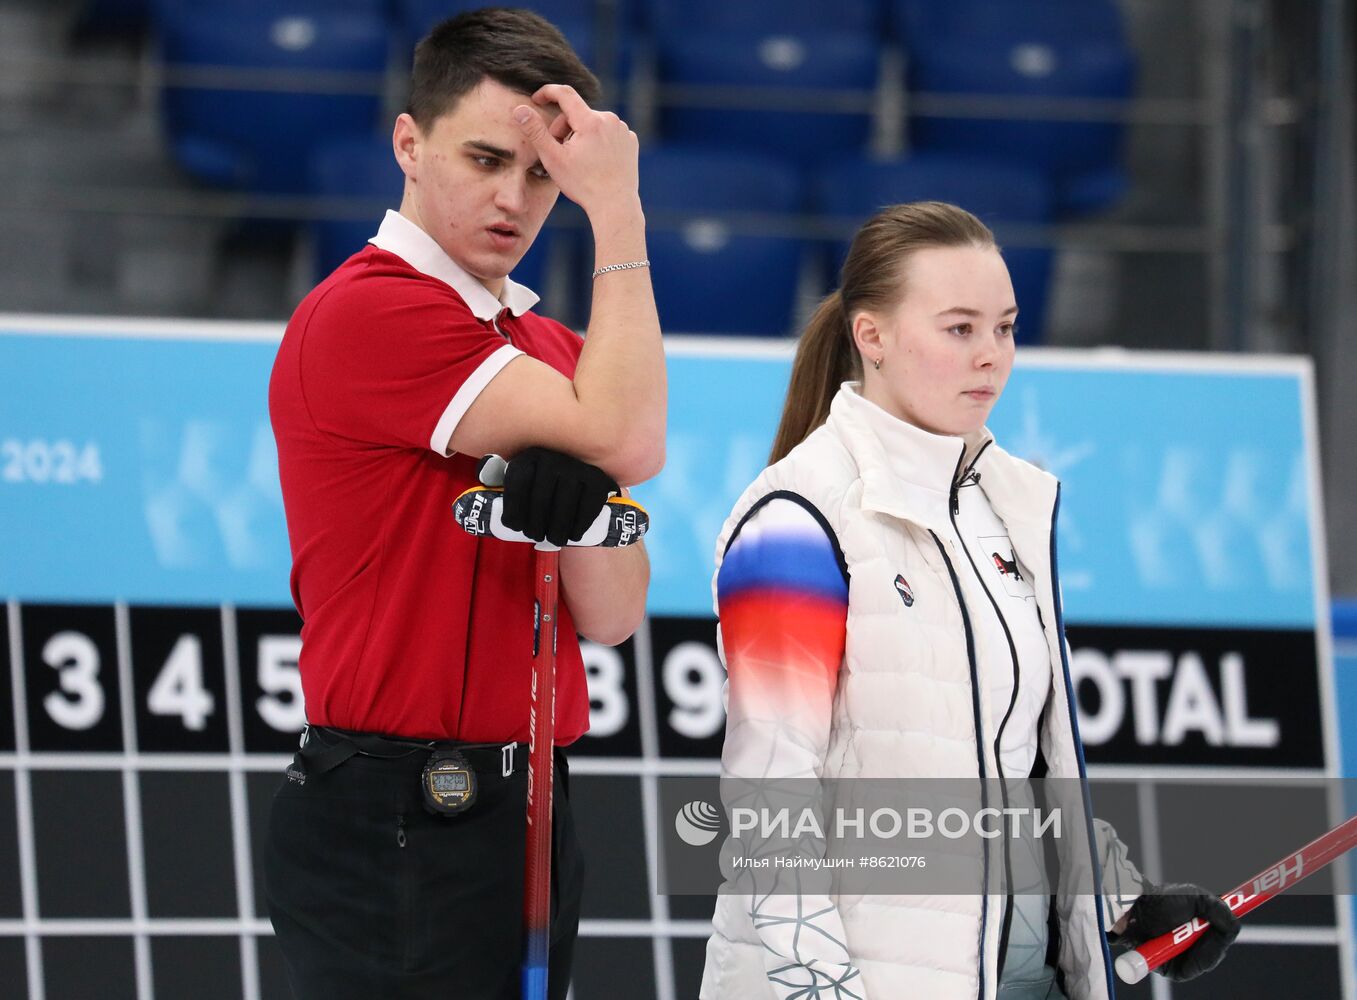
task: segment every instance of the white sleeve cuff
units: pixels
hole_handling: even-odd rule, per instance
[[[430,438],[430,448],[440,456],[447,457],[454,453],[450,450],[450,439],[457,425],[480,393],[507,364],[523,352],[507,343],[485,359],[475,371],[465,380],[440,417]]]

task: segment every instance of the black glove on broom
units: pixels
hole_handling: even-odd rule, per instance
[[[1195,885],[1178,883],[1161,885],[1147,883],[1144,892],[1130,909],[1126,929],[1117,941],[1133,948],[1171,931],[1195,918],[1200,918],[1209,925],[1201,937],[1182,953],[1155,970],[1173,982],[1190,980],[1216,967],[1240,932],[1240,922],[1222,899]]]
[[[524,450],[508,462],[504,480],[502,520],[505,527],[521,532],[533,541],[545,541],[562,548],[570,541],[579,539],[595,520],[610,496],[619,490],[618,484],[599,468],[557,451],[538,446]]]

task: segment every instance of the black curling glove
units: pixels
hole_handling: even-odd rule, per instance
[[[1130,911],[1126,928],[1119,942],[1134,948],[1199,917],[1209,925],[1200,938],[1182,953],[1155,970],[1173,982],[1190,980],[1216,967],[1238,935],[1240,922],[1222,899],[1195,885],[1178,883],[1161,885],[1148,884]]]
[[[599,468],[557,451],[533,446],[521,452],[509,462],[505,473],[502,521],[507,528],[521,532],[534,541],[546,541],[561,547],[581,537],[597,517],[610,495],[618,491],[618,484]]]

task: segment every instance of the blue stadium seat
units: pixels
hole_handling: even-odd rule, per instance
[[[382,104],[381,87],[388,54],[388,27],[375,0],[321,4],[296,0],[194,3],[189,0],[160,0],[155,11],[160,49],[170,79],[162,97],[165,129],[176,160],[189,172],[210,183],[262,193],[298,194],[307,188],[310,153],[318,143],[335,135],[368,133],[376,125]],[[218,70],[242,74],[222,84],[208,77]],[[202,80],[175,80],[175,73],[202,74]]]
[[[390,135],[344,136],[322,144],[314,153],[311,163],[312,190],[319,199],[351,199],[351,211],[315,221],[311,227],[315,245],[315,279],[319,280],[363,248],[367,240],[376,233],[386,209],[399,208],[405,176],[394,159]],[[547,263],[555,235],[552,229],[544,227],[532,247],[514,270],[512,277],[541,295],[544,291]]]
[[[1051,222],[1055,202],[1050,184],[1041,172],[1020,164],[1009,164],[932,154],[918,154],[907,159],[887,163],[862,159],[834,165],[821,172],[817,180],[818,207],[825,214],[857,224],[885,205],[922,200],[939,200],[954,203],[977,215],[992,228],[998,227],[997,239],[1004,244],[1003,224],[1034,226]],[[1020,312],[1017,326],[1019,343],[1036,343],[1041,341],[1053,253],[1049,248],[1013,246],[1003,250],[1013,283]],[[846,254],[848,243],[836,244],[833,257],[836,272]]]
[[[1135,59],[1126,42],[1120,12],[1111,0],[1047,0],[1034,4],[1003,0],[953,0],[945,5],[919,0],[897,0],[896,18],[906,47],[909,88],[926,93],[1117,100],[1131,98],[1136,74]],[[917,116],[911,123],[910,135],[914,148],[1025,162],[1048,172],[1055,182],[1059,209],[1067,214],[1107,207],[1123,193],[1127,185],[1123,146],[1125,127],[1119,123]]]
[[[660,36],[657,42],[660,84],[684,87],[745,89],[752,94],[697,93],[692,97],[710,105],[661,103],[660,132],[666,141],[760,151],[809,163],[863,150],[871,134],[870,96],[878,81],[880,54],[877,38],[865,33],[758,34],[733,32],[677,31]],[[815,106],[805,91],[856,91],[863,102],[859,110],[802,110]],[[751,105],[746,108],[720,107],[716,102],[733,98]],[[776,107],[754,107],[751,96],[777,102]],[[829,100],[844,95],[824,94]]]
[[[776,336],[790,333],[803,248],[801,240],[782,236],[744,235],[727,213],[797,213],[803,208],[803,182],[799,170],[791,164],[762,155],[677,148],[651,148],[642,153],[640,167],[641,191],[648,218],[647,242],[659,315],[665,332],[743,334]]]
[[[747,33],[810,32],[854,32],[877,33],[882,27],[882,5],[880,0],[837,0],[831,4],[823,0],[784,0],[770,4],[743,3],[730,0],[649,0],[649,22],[656,35],[685,30],[734,31]]]

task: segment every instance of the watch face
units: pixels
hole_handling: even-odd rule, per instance
[[[469,778],[467,773],[460,772],[441,772],[432,774],[432,789],[439,794],[449,794],[469,791]]]

